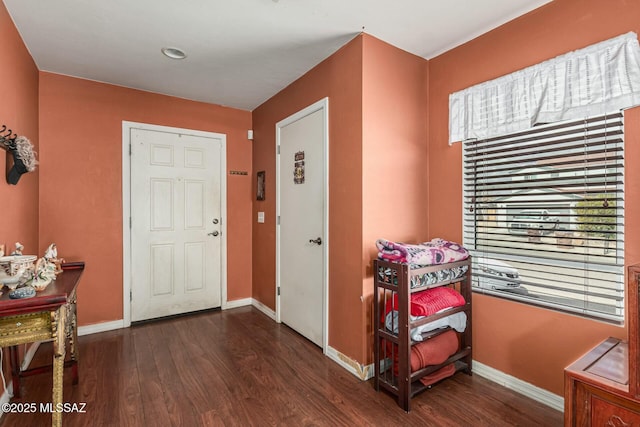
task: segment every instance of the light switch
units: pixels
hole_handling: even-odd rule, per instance
[[[258,216],[257,219],[258,223],[264,223],[265,220],[265,216],[264,212],[258,212]]]

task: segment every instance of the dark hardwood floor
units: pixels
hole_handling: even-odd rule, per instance
[[[562,413],[480,377],[459,373],[416,397],[410,413],[404,413],[389,394],[374,391],[372,381],[362,382],[325,356],[320,349],[287,327],[276,323],[254,308],[246,307],[225,311],[204,313],[145,324],[126,329],[80,337],[79,385],[72,386],[70,371],[65,372],[64,401],[70,403],[86,403],[86,413],[68,413],[63,415],[64,426],[285,426],[352,426],[356,425],[407,426],[562,426]],[[50,374],[43,374],[22,379],[22,398],[12,402],[46,402],[50,400],[52,383]],[[50,415],[45,413],[5,414],[0,421],[1,427],[50,425]],[[46,342],[38,351],[31,366],[50,362],[51,345]]]

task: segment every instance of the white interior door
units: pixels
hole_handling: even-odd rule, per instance
[[[223,143],[221,139],[142,129],[131,129],[131,321],[137,321],[217,307],[221,305],[221,160]]]
[[[278,186],[280,223],[278,233],[278,253],[279,309],[277,314],[280,321],[286,324],[319,346],[325,348],[326,326],[326,260],[327,236],[325,224],[326,166],[325,156],[327,140],[326,100],[323,109],[316,104],[278,124],[278,140],[280,153],[278,161]]]

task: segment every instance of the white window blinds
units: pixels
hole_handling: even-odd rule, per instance
[[[463,145],[464,246],[472,251],[474,267],[474,290],[593,317],[621,322],[624,315],[624,194],[623,190],[624,166],[623,113],[617,112],[609,115],[534,127],[524,132],[476,141],[466,141]]]
[[[499,78],[476,85],[450,95],[449,104],[449,143],[475,138],[479,139],[522,131],[540,123],[548,123],[571,119],[578,119],[588,115],[628,108],[640,104],[640,47],[635,33],[628,33],[555,58]]]

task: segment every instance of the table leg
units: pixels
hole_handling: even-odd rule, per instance
[[[78,384],[79,379],[78,374],[78,365],[79,355],[78,344],[77,325],[76,304],[75,297],[71,305],[71,314],[70,325],[71,329],[70,340],[70,346],[72,366],[72,382],[74,385]]]
[[[63,381],[64,359],[64,355],[53,355],[53,386],[52,401],[53,405],[52,420],[52,426],[57,427],[62,426],[62,413],[57,410],[62,407],[63,399]]]
[[[52,402],[53,406],[52,417],[52,427],[60,427],[62,424],[62,412],[58,410],[61,409],[63,401],[63,385],[64,363],[66,351],[66,321],[67,313],[65,307],[64,306],[52,313],[53,356],[53,379]]]
[[[21,397],[20,388],[20,364],[19,357],[18,346],[10,346],[10,361],[12,373],[13,395],[14,397],[19,398]]]

